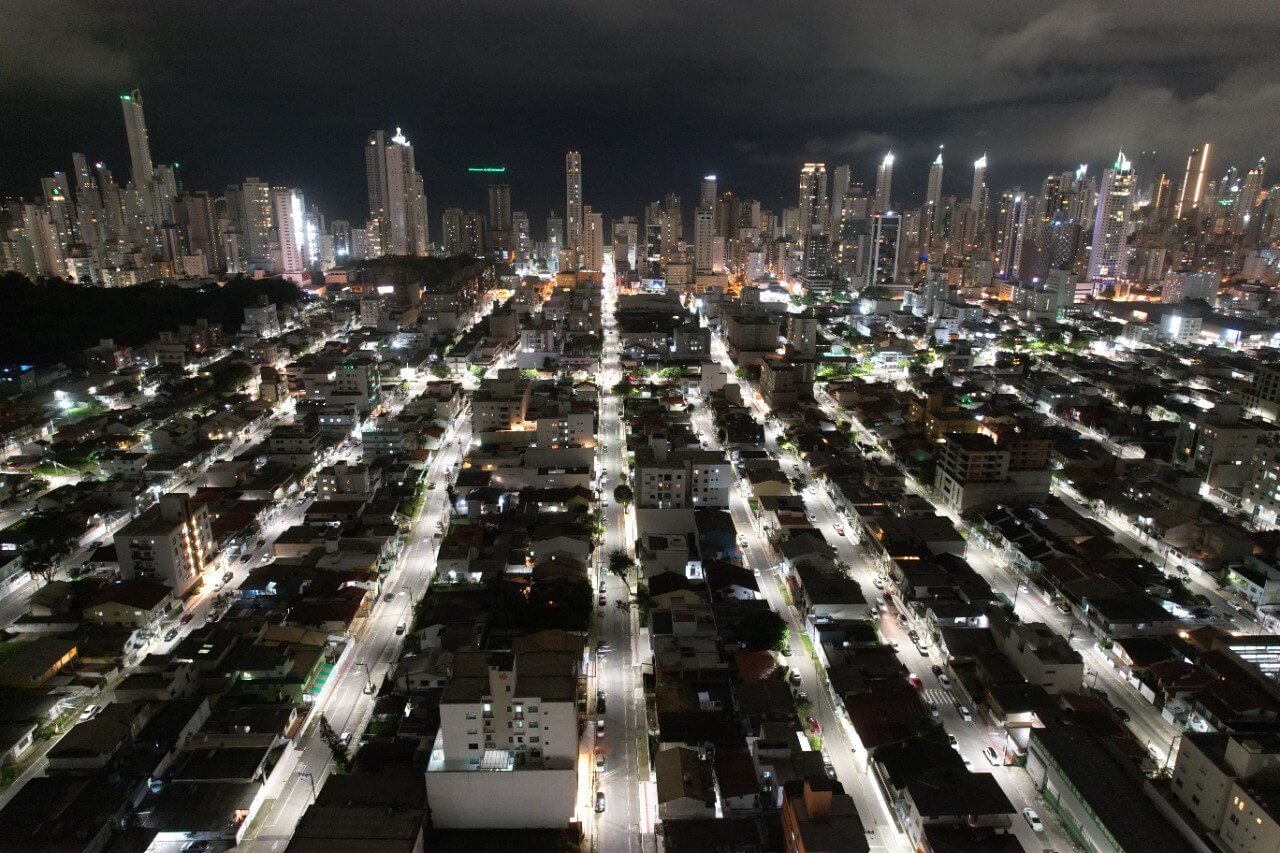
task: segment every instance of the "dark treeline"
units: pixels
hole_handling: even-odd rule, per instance
[[[0,275],[0,304],[4,319],[0,327],[0,362],[38,364],[66,361],[72,364],[79,362],[79,353],[104,338],[112,338],[118,344],[138,347],[154,339],[159,333],[204,318],[230,332],[242,325],[244,307],[256,304],[259,294],[266,294],[275,304],[294,303],[302,297],[296,285],[280,279],[232,279],[221,287],[213,285],[198,289],[151,283],[128,287],[110,288],[72,284],[57,280],[35,283],[18,273]]]

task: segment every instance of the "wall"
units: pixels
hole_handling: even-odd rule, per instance
[[[427,773],[427,797],[433,826],[440,828],[505,828],[566,827],[574,817],[577,788],[577,770],[571,767],[562,770],[470,771],[442,771]]]

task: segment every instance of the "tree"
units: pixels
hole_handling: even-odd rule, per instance
[[[438,362],[432,366],[431,371],[432,375],[438,378],[443,379],[448,378],[450,374],[449,368],[442,362]]]
[[[320,737],[330,749],[333,759],[339,770],[345,772],[349,766],[350,760],[346,747],[341,738],[333,729],[326,716],[322,714],[320,721]]]
[[[786,646],[787,626],[782,617],[774,610],[761,610],[752,613],[740,621],[738,628],[739,639],[749,650],[762,651],[779,651]]]
[[[624,484],[619,484],[614,488],[613,493],[615,499],[619,505],[624,506],[628,505],[633,501],[634,497],[632,489],[628,486]]]
[[[1124,406],[1131,410],[1135,409],[1144,414],[1153,406],[1167,398],[1165,392],[1156,386],[1143,384],[1138,384],[1129,387],[1120,392],[1119,397]]]
[[[608,555],[607,566],[607,570],[611,573],[626,581],[631,570],[635,565],[634,561],[623,551],[619,550],[615,550]]]

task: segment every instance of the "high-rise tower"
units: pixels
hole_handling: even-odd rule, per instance
[[[974,163],[974,172],[970,203],[970,224],[968,237],[971,242],[984,232],[986,224],[986,213],[988,205],[988,192],[986,180],[988,161],[986,153]]]
[[[582,248],[583,228],[582,162],[579,151],[569,151],[566,156],[566,205],[565,228],[565,247],[574,252],[580,252]]]
[[[813,230],[825,231],[827,227],[826,218],[829,210],[828,201],[827,173],[825,163],[805,163],[801,172],[799,194],[799,236],[802,241],[806,241]]]
[[[884,158],[877,171],[874,205],[875,212],[884,212],[890,210],[891,206],[892,173],[894,161],[894,155],[890,151]]]
[[[416,170],[413,146],[398,127],[389,143],[383,131],[371,131],[365,149],[370,221],[377,224],[380,231],[381,253],[388,255],[427,255],[429,246],[425,192],[421,175]]]
[[[1180,218],[1188,215],[1199,207],[1203,192],[1211,145],[1207,142],[1202,146],[1194,147],[1188,159],[1183,181],[1175,211],[1175,217]]]
[[[1088,270],[1088,276],[1090,280],[1111,279],[1123,276],[1125,272],[1125,245],[1132,213],[1133,173],[1131,164],[1121,151],[1112,167],[1104,171],[1098,198]]]
[[[941,200],[944,168],[943,163],[943,150],[941,145],[939,151],[929,170],[925,203],[926,210],[936,211]]]
[[[120,95],[130,155],[131,178],[135,188],[141,192],[152,179],[153,167],[141,96],[139,90],[135,89],[129,95]]]

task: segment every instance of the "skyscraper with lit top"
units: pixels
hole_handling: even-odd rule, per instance
[[[1121,151],[1112,167],[1104,171],[1098,198],[1088,270],[1088,278],[1093,281],[1112,280],[1123,277],[1126,272],[1125,248],[1131,220],[1133,203],[1133,172],[1131,163]]]

